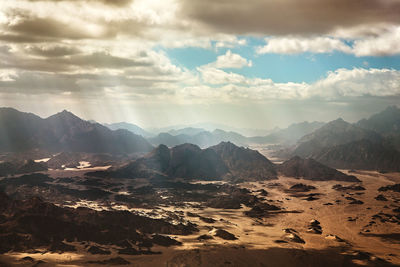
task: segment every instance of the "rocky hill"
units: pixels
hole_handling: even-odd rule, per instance
[[[353,182],[360,182],[355,176],[350,176],[343,173],[334,169],[324,165],[311,158],[305,159],[296,156],[278,166],[279,173],[285,176],[290,177],[294,177],[301,178],[309,180],[322,181],[327,181],[331,180]]]

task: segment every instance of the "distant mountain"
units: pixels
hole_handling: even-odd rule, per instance
[[[209,147],[212,149],[219,155],[229,169],[232,176],[238,179],[242,179],[248,181],[253,180],[253,181],[270,179],[276,177],[275,165],[265,157],[256,150],[252,150],[248,148],[239,147],[230,142],[222,142],[215,146]]]
[[[137,135],[140,135],[144,137],[149,137],[153,136],[153,134],[134,124],[130,123],[122,122],[118,122],[120,123],[104,124],[104,125],[110,129],[113,130],[124,129],[129,131]]]
[[[356,124],[358,127],[375,131],[381,134],[386,136],[395,134],[396,135],[400,134],[400,109],[395,106],[389,106],[383,111],[379,113],[373,115],[369,118],[360,120]]]
[[[154,137],[148,139],[151,144],[156,145],[163,144],[171,147],[182,144],[189,143],[197,145],[203,148],[215,145],[221,142],[228,141],[235,143],[237,145],[243,145],[247,143],[247,138],[237,133],[233,132],[228,132],[218,129],[217,129],[212,132],[204,131],[194,134],[197,131],[192,128],[191,130],[177,131],[178,132],[192,132],[194,135],[184,134],[182,133],[177,135],[173,135],[169,133],[161,133]]]
[[[270,179],[276,177],[275,173],[274,166],[270,161],[256,151],[236,146],[231,143],[222,143],[218,145],[206,149],[202,149],[195,145],[191,144],[184,144],[169,148],[164,145],[160,145],[147,155],[121,167],[111,169],[107,171],[90,173],[87,175],[133,178],[154,178],[158,177],[171,178],[177,178],[205,180],[219,180],[223,179],[232,180],[236,180],[240,179],[249,181]]]
[[[163,144],[169,147],[171,147],[186,143],[193,143],[192,138],[193,140],[193,137],[185,134],[175,135],[177,136],[172,135],[169,133],[161,133],[156,136],[151,138],[148,138],[148,141],[152,144],[157,146],[158,145]]]
[[[331,180],[351,182],[357,182],[361,181],[354,176],[350,176],[343,173],[320,163],[313,159],[304,159],[296,156],[278,166],[278,171],[282,174],[288,177],[296,177],[305,179],[309,180],[320,181],[326,181]]]
[[[344,121],[344,120],[340,118],[330,122],[321,127],[310,134],[306,135],[299,140],[294,150],[293,154],[306,158],[307,157],[313,157],[321,152],[321,150],[327,147],[331,147],[365,139],[374,142],[379,142],[383,139],[379,134],[373,131],[361,128]]]
[[[362,140],[331,147],[327,147],[314,156],[315,159],[334,168],[351,169],[376,170],[385,172],[390,171],[400,171],[400,152],[389,145],[387,145],[383,142],[373,142],[369,140]]]
[[[149,151],[153,148],[143,137],[136,135],[126,130],[121,130],[113,131],[102,125],[98,124],[93,124],[80,118],[65,110],[61,112],[44,119],[32,114],[20,112],[14,109],[8,108],[0,108],[0,151],[7,152],[18,152],[39,149],[57,152],[62,151],[89,152],[128,153]]]
[[[386,137],[387,142],[393,147],[400,151],[400,108],[393,106],[389,106],[383,111],[379,113],[372,115],[370,118],[361,120],[356,123],[357,126],[366,129],[372,130],[377,132]]]
[[[353,125],[340,119],[330,122],[311,133],[301,138],[291,150],[284,151],[280,151],[280,155],[284,156],[293,155],[297,155],[306,158],[312,158],[322,163],[334,168],[374,170],[383,171],[400,171],[400,134],[400,109],[394,106],[392,106],[377,114],[373,115],[368,119],[363,119]]]
[[[198,134],[202,132],[205,132],[206,130],[202,128],[187,127],[185,128],[177,129],[173,129],[169,131],[168,130],[168,134],[175,136],[183,134],[184,135],[188,135],[190,136]]]
[[[320,122],[304,122],[292,124],[288,127],[284,129],[278,129],[268,135],[264,136],[260,136],[252,137],[248,138],[248,142],[252,143],[261,144],[267,144],[271,143],[275,144],[280,143],[287,145],[295,144],[299,139],[305,135],[309,134],[323,126],[326,123]]]
[[[169,133],[173,135],[184,134],[193,135],[194,133],[186,132],[179,130],[186,129],[201,129],[205,131],[211,132],[217,129],[220,129],[227,132],[235,132],[247,137],[250,136],[264,136],[268,134],[276,131],[276,128],[271,130],[261,129],[242,128],[229,126],[224,124],[210,123],[200,123],[190,124],[182,125],[184,124],[176,125],[172,125],[167,127],[157,128],[149,128],[145,130],[154,134],[165,133]]]

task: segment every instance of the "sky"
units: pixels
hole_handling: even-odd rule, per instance
[[[125,121],[144,127],[164,127],[170,125],[191,125],[204,122],[223,124],[239,128],[269,129],[303,121],[329,121],[340,117],[352,123],[400,102],[400,0],[154,0],[0,0],[0,106],[12,107],[45,117],[66,109],[83,118],[107,123]]]

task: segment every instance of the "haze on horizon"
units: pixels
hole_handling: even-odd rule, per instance
[[[0,106],[9,106],[45,117],[66,109],[83,118],[107,123],[124,121],[134,123],[142,127],[160,127],[183,124],[191,125],[202,122],[209,122],[244,128],[269,129],[303,121],[328,121],[340,117],[352,123],[400,102],[400,0],[355,1],[341,0],[268,1],[254,0],[249,1],[167,0],[163,1],[143,0],[56,0],[18,0],[1,2],[0,10]]]

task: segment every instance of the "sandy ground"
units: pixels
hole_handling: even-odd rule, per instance
[[[319,182],[283,177],[273,181],[245,183],[240,186],[253,190],[265,189],[269,193],[266,199],[272,204],[283,207],[285,211],[303,211],[299,213],[279,213],[263,219],[249,218],[242,213],[249,209],[245,207],[239,210],[205,209],[162,207],[163,211],[179,211],[188,212],[215,219],[216,223],[206,223],[194,216],[185,218],[197,224],[200,232],[189,236],[171,236],[182,242],[182,246],[169,248],[155,247],[152,251],[162,251],[160,255],[145,255],[135,256],[117,255],[114,251],[112,256],[89,255],[80,244],[75,244],[79,250],[75,253],[46,253],[42,254],[10,253],[0,256],[0,260],[18,266],[26,266],[28,262],[20,260],[27,256],[48,262],[42,266],[91,266],[86,261],[107,259],[120,256],[131,262],[131,266],[319,266],[343,266],[343,255],[359,251],[368,252],[391,263],[400,265],[400,240],[386,240],[370,234],[400,234],[400,225],[393,223],[376,220],[376,224],[366,227],[373,215],[380,212],[391,213],[392,209],[400,206],[400,193],[391,192],[377,192],[379,187],[400,182],[400,173],[380,174],[376,172],[359,172],[350,174],[357,175],[366,191],[336,191],[331,188],[334,184],[350,185],[351,183],[333,181]],[[315,186],[316,189],[306,193],[320,193],[319,199],[307,202],[304,197],[294,197],[285,190],[297,182]],[[205,241],[198,241],[197,236],[205,234],[213,235],[217,228],[221,228],[235,235],[239,239],[232,241],[224,240],[218,237]],[[275,244],[275,240],[281,240],[285,238],[284,228],[291,228],[297,231],[299,236],[304,239],[305,244],[291,242]],[[309,223],[314,219],[318,220],[322,228],[322,234],[308,233]],[[351,196],[365,203],[361,205],[351,205],[345,196]],[[382,193],[389,201],[378,201],[374,198]],[[356,263],[363,264],[367,263],[361,259]],[[278,182],[281,186],[270,186]],[[349,217],[357,219],[349,222]],[[340,242],[335,236],[345,241]],[[334,205],[323,205],[330,202]],[[358,196],[357,192],[363,192]]]

